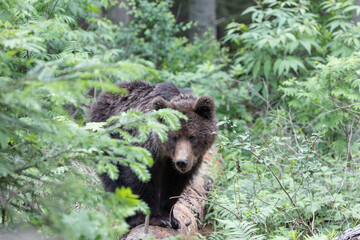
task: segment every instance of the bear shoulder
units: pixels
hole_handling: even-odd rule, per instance
[[[153,85],[143,81],[135,81],[133,82],[122,82],[117,84],[118,87],[125,89],[127,93],[123,95],[107,93],[105,92],[101,93],[91,106],[89,114],[89,121],[94,122],[98,122],[105,121],[109,118],[118,114],[132,109],[144,112],[148,112],[154,109],[152,102],[156,97],[160,97],[167,101],[169,101],[184,92],[189,93],[192,91],[190,90],[181,90],[176,87],[173,83],[161,83]]]

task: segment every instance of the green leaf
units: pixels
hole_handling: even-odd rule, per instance
[[[104,129],[104,127],[106,123],[104,122],[89,122],[88,124],[87,122],[84,128],[85,129],[90,130],[94,132],[99,131],[103,131]]]
[[[71,232],[71,234],[77,238],[78,239],[88,239],[90,240],[95,239],[93,240],[98,239],[99,235],[101,234],[100,231],[100,222],[92,220],[86,210],[81,210],[80,212],[72,211],[72,213],[68,215],[63,215],[62,220],[63,224],[68,227]]]
[[[253,78],[256,79],[258,75],[260,68],[261,61],[260,60],[256,61],[256,62],[253,68]]]
[[[271,69],[272,62],[271,59],[266,59],[264,63],[264,73],[266,80],[269,80],[269,77]]]

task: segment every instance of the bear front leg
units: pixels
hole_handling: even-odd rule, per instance
[[[145,216],[142,214],[138,213],[135,215],[127,218],[126,221],[130,226],[130,230],[131,229],[139,225],[144,223],[145,221]]]
[[[181,226],[178,220],[171,214],[171,218],[169,215],[158,216],[150,217],[150,225],[166,227],[170,227],[174,229],[178,229],[182,227]]]
[[[175,204],[177,201],[177,199],[168,199],[171,197],[167,197],[167,199],[163,199],[162,201],[161,210],[162,208],[161,215],[161,216],[164,222],[165,220],[167,224],[167,226],[177,229],[181,228],[181,226],[179,222],[174,216],[173,212],[173,208]]]

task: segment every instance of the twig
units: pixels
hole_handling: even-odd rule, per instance
[[[48,160],[52,158],[54,158],[71,150],[74,147],[69,147],[69,148],[64,150],[64,151],[59,152],[51,156],[48,156],[41,159],[33,164],[29,164],[21,167],[14,170],[15,173],[19,173],[25,170],[35,166],[40,162],[43,162]]]
[[[2,224],[5,225],[5,217],[6,211],[5,207],[3,207],[1,208],[2,218]]]
[[[311,201],[312,217],[312,221],[311,226],[313,231],[315,231],[315,218],[316,218],[314,209],[313,200],[313,196],[310,190],[308,189],[307,189],[309,193],[309,194],[311,197]]]
[[[262,78],[262,82],[263,82],[266,93],[266,106],[267,104],[266,109],[266,115],[268,115],[269,108],[271,108],[271,105],[269,101],[269,91],[267,85],[267,84],[264,79],[265,78]]]
[[[19,143],[17,144],[16,144],[10,147],[10,149],[14,149],[15,148],[21,144],[23,143]]]
[[[261,97],[261,93],[260,95],[249,83],[245,85],[247,86],[247,87],[254,92],[254,94],[264,101],[267,105],[268,108],[268,103],[266,99],[262,96]]]
[[[314,234],[311,228],[303,219],[299,210],[298,209],[297,205],[294,202],[292,198],[287,191],[276,175],[270,167],[266,164],[265,165],[269,170],[280,186],[281,188],[285,193],[289,199],[291,203],[294,207],[297,213],[299,218],[304,226],[308,229],[311,234]],[[260,160],[262,159],[254,153],[254,152],[250,150],[250,151],[254,156]]]
[[[170,211],[169,215],[170,225],[171,225],[172,220],[173,210],[175,206],[176,205],[173,205]]]
[[[349,108],[353,106],[360,105],[360,103],[356,103],[352,104],[344,106],[339,107],[335,109],[333,109],[321,114],[314,119],[310,122],[309,121],[308,125],[312,125],[313,123],[323,116],[332,112],[339,111],[337,110],[345,109]]]
[[[355,226],[359,223],[360,219],[360,218],[356,221]]]
[[[144,233],[147,234],[148,234],[149,226],[149,221],[150,217],[151,216],[147,215],[145,217],[145,222]]]
[[[242,222],[242,220],[239,215],[238,215],[231,210],[224,206],[218,203],[208,199],[200,197],[198,197],[190,195],[183,195],[181,196],[174,196],[169,198],[169,199],[184,198],[188,197],[202,200],[207,201],[214,204],[219,206],[231,213],[241,222]]]
[[[299,225],[299,223],[297,223],[295,218],[290,215],[285,209],[275,204],[278,204],[276,203],[273,205],[265,201],[260,198],[257,198],[257,200],[266,204],[269,206],[273,206],[278,209],[282,211],[297,225]]]
[[[60,0],[57,0],[54,5],[54,6],[52,10],[48,16],[49,18],[51,16],[56,6],[59,1]]]
[[[226,17],[222,17],[222,18],[217,19],[214,21],[214,25],[216,25],[216,26],[226,21]]]
[[[350,148],[353,132],[353,126],[355,119],[353,119],[350,127],[350,133],[348,137],[347,150],[347,156],[346,158],[347,162],[347,166],[350,170],[350,161],[352,157],[351,155]]]
[[[292,121],[291,114],[291,108],[288,113],[289,117],[289,121],[291,125],[293,131],[296,144],[298,148],[300,148],[297,138],[297,136],[295,128]]]
[[[176,16],[176,20],[177,22],[179,18],[181,13],[182,4],[181,1],[178,7]]]
[[[9,191],[9,195],[11,195],[15,199],[23,201],[25,205],[24,207],[26,206],[30,208],[29,210],[36,213],[37,214],[41,216],[44,216],[44,213],[41,208],[35,206],[35,203],[32,202],[27,199],[26,196],[21,196],[20,194],[13,191]]]

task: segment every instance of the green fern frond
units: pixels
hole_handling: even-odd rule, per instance
[[[135,173],[139,180],[145,182],[149,181],[151,176],[145,165],[139,163],[133,162],[130,166],[131,170]]]

